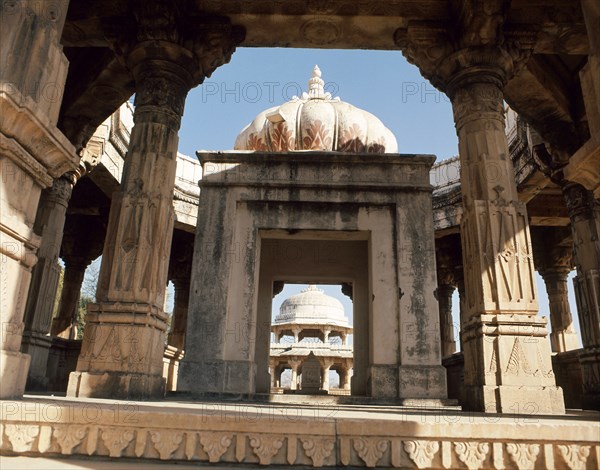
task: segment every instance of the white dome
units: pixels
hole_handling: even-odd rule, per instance
[[[338,300],[325,294],[323,290],[319,289],[314,285],[309,285],[309,287],[294,295],[285,300],[281,305],[279,314],[274,318],[274,324],[294,323],[299,324],[330,325],[349,327],[348,321],[344,314],[344,309],[342,303]]]
[[[320,69],[315,65],[309,84],[309,91],[300,98],[296,97],[280,106],[268,109],[259,114],[252,123],[245,127],[237,137],[234,150],[275,151],[311,150],[316,151],[337,151],[355,153],[395,153],[399,150],[396,139],[377,117],[337,98],[333,99],[330,93],[325,93]]]

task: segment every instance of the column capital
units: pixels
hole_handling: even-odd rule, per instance
[[[409,22],[408,26],[395,31],[394,41],[401,49],[407,61],[417,66],[423,75],[437,88],[445,92],[452,98],[456,90],[473,83],[492,83],[500,89],[526,64],[533,50],[537,33],[535,30],[505,31],[503,25],[503,18],[500,12],[487,11],[478,13],[479,19],[472,18],[466,26],[464,19],[456,18],[455,25],[442,25],[433,23]]]
[[[600,202],[594,196],[592,192],[580,184],[578,183],[567,182],[563,187],[563,192],[570,218],[573,220],[578,219],[589,219],[594,218],[594,212],[600,210]]]

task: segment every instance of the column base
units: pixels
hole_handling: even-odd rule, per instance
[[[135,373],[109,372],[100,373],[84,372],[72,372],[69,378],[69,382],[67,390],[67,396],[77,397],[98,398],[106,398],[108,397],[118,399],[139,400],[162,399],[164,396],[164,378],[160,376]]]
[[[442,365],[436,366],[408,365],[402,365],[398,367],[399,382],[398,393],[398,398],[431,398],[442,399],[447,398],[447,380],[446,369]]]
[[[24,394],[28,371],[30,363],[30,356],[19,352],[0,350],[0,376],[2,379],[0,382],[0,399],[20,399]]]
[[[546,414],[565,414],[565,409],[562,389],[558,387],[510,386],[464,386],[462,405],[464,411],[477,411],[481,412],[515,414],[530,415],[532,419],[539,415]]]
[[[246,361],[217,361],[197,362],[187,361],[184,359],[180,364],[180,373],[178,381],[178,391],[184,391],[191,394],[200,393],[227,393],[254,394],[256,390],[255,382],[256,372],[256,366],[254,362]]]
[[[47,374],[49,353],[52,343],[52,337],[40,333],[32,332],[25,332],[23,335],[21,351],[30,355],[30,365],[26,385],[26,391],[47,391],[49,379]]]

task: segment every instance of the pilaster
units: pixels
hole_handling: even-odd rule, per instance
[[[161,396],[164,388],[162,374],[167,318],[163,310],[169,256],[174,220],[172,201],[175,179],[178,133],[187,93],[220,65],[228,61],[236,45],[243,37],[238,30],[227,23],[197,26],[193,37],[184,36],[179,26],[183,21],[169,1],[151,3],[141,2],[137,11],[138,25],[136,37],[115,44],[115,48],[132,72],[136,83],[136,97],[133,127],[120,190],[113,197],[97,292],[97,303],[88,305],[87,323],[77,370],[71,376],[68,394],[78,396],[128,398],[156,398]]]
[[[440,336],[442,357],[446,357],[456,352],[456,346],[454,338],[454,326],[452,316],[452,298],[455,288],[454,286],[447,284],[440,284],[437,289],[437,294],[439,306],[440,326]]]

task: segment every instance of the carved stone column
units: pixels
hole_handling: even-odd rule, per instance
[[[74,148],[56,126],[61,104],[68,65],[60,40],[67,10],[67,2],[39,2],[35,0],[22,0],[18,2],[3,2],[0,6],[0,29],[2,33],[0,44],[0,282],[1,289],[0,314],[1,333],[0,338],[0,399],[20,398],[24,391],[30,357],[20,352],[23,329],[23,317],[31,276],[31,270],[37,261],[36,253],[42,241],[34,230],[34,222],[41,191],[52,185],[53,179],[77,169],[78,157]]]
[[[63,282],[63,286],[57,315],[53,320],[51,328],[51,335],[61,337],[65,339],[75,339],[72,329],[73,324],[77,316],[79,305],[80,294],[86,270],[91,261],[79,258],[67,258],[65,261],[65,268]]]
[[[440,336],[442,357],[445,357],[456,352],[456,345],[454,337],[454,325],[452,315],[452,298],[455,288],[453,285],[447,284],[439,284],[437,290],[437,294],[439,306],[440,324]]]
[[[168,344],[178,350],[183,351],[185,342],[185,332],[186,328],[190,290],[190,282],[192,265],[193,245],[194,236],[190,233],[182,232],[178,230],[174,232],[169,265],[168,278],[173,282],[174,288],[174,306],[171,330],[168,335]]]
[[[34,224],[34,230],[42,239],[38,253],[38,261],[32,271],[32,276],[25,308],[23,341],[21,347],[21,351],[30,355],[31,360],[27,384],[27,390],[40,391],[46,390],[47,385],[46,370],[51,339],[48,335],[50,329],[61,268],[58,262],[67,208],[75,181],[75,176],[71,174],[56,179],[51,187],[43,191]]]
[[[583,345],[583,350],[580,355],[583,377],[583,407],[587,409],[600,409],[600,202],[594,198],[592,192],[577,184],[568,183],[563,188],[571,223],[577,275],[574,281],[578,313]]]
[[[291,368],[291,382],[290,389],[293,390],[297,390],[298,380],[298,374],[299,368],[301,364],[301,361],[297,359],[289,359],[288,362]]]
[[[321,388],[322,390],[326,390],[328,391],[330,386],[329,381],[329,375],[332,364],[333,366],[333,361],[329,360],[324,360],[322,364],[322,379]]]
[[[464,211],[461,227],[466,297],[466,324],[462,326],[465,361],[465,406],[487,411],[523,413],[563,413],[564,409],[561,389],[556,387],[550,359],[550,348],[546,336],[546,320],[536,315],[538,307],[526,206],[519,201],[504,129],[503,103],[500,78],[505,74],[499,64],[487,71],[478,70],[464,71],[466,77],[457,83],[451,97],[458,136]],[[501,50],[492,50],[498,61],[507,60]]]
[[[544,280],[549,302],[551,328],[550,339],[553,352],[563,352],[579,348],[579,340],[573,326],[573,322],[568,299],[567,278],[572,266],[572,255],[573,251],[570,230],[566,227],[536,227],[532,231],[533,251],[536,268]]]
[[[171,2],[139,3],[137,36],[130,44],[116,44],[115,49],[122,54],[135,79],[136,89],[134,121],[120,189],[113,197],[97,292],[97,304],[89,304],[85,333],[76,372],[71,374],[68,396],[128,398],[157,398],[163,395],[163,355],[167,325],[163,309],[169,257],[174,220],[172,201],[175,179],[178,133],[187,93],[220,65],[228,61],[236,45],[243,37],[228,24],[200,25],[190,29],[197,36],[185,38],[176,27],[181,21]]]
[[[544,280],[549,299],[549,303],[551,327],[550,339],[553,352],[563,352],[579,348],[579,340],[574,329],[568,298],[567,280],[570,269],[559,269],[539,271]]]
[[[490,412],[527,413],[564,413],[562,390],[556,386],[551,364],[550,345],[546,337],[546,320],[537,316],[538,306],[527,214],[524,204],[519,202],[513,169],[506,139],[502,88],[528,57],[533,45],[518,42],[528,40],[528,34],[520,34],[517,41],[514,37],[504,37],[503,27],[504,13],[499,3],[488,4],[473,2],[458,10],[452,10],[454,24],[448,30],[428,29],[420,24],[396,31],[396,41],[410,61],[417,64],[423,73],[433,84],[447,93],[451,100],[458,139],[464,212],[461,223],[461,237],[466,299],[462,337],[465,362],[465,408]]]

